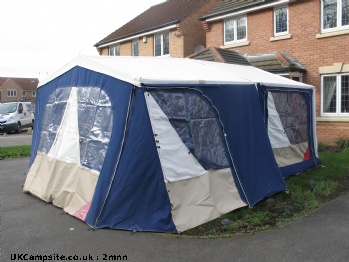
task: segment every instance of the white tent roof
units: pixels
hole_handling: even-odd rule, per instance
[[[238,65],[182,58],[135,57],[117,56],[78,56],[73,60],[55,73],[43,81],[39,83],[39,87],[47,83],[75,67],[78,66],[111,76],[133,84],[137,86],[148,85],[160,85],[164,84],[169,85],[204,84],[254,84],[259,83],[271,86],[290,87],[312,87],[305,84],[293,81],[283,77],[275,75],[259,69],[252,66]]]

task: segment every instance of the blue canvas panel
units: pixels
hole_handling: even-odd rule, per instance
[[[271,146],[264,123],[257,91],[255,85],[237,86],[225,86],[223,85],[218,87],[200,88],[202,92],[212,103],[214,107],[218,110],[220,119],[223,125],[230,153],[237,171],[235,181],[241,196],[246,201],[248,205],[252,206],[263,199],[278,192],[287,190],[287,187],[275,160]]]
[[[262,86],[258,86],[258,90],[261,106],[266,127],[268,124],[268,107],[267,103],[268,93],[270,91],[273,97],[276,109],[280,117],[281,122],[288,138],[291,144],[296,144],[308,142],[308,156],[304,161],[280,168],[283,176],[284,177],[300,173],[306,170],[320,165],[320,159],[316,157],[314,145],[313,122],[314,113],[312,109],[313,105],[312,103],[314,94],[312,89],[296,88],[282,88]]]
[[[96,214],[95,211],[90,210],[86,221],[97,228],[102,228],[106,227],[110,228],[141,231],[177,232],[172,220],[171,205],[166,188],[158,155],[154,136],[149,117],[143,92],[145,90],[137,88],[132,102],[129,120],[127,127],[125,139],[119,161],[116,155],[109,156],[108,159],[113,162],[119,162],[116,168],[110,189],[104,188],[97,188],[97,190],[108,190],[108,195],[99,216],[95,217],[92,213]]]

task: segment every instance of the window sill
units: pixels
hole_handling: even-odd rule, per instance
[[[317,117],[316,120],[318,122],[349,122],[349,116],[345,117],[346,116],[320,116],[322,117]]]
[[[250,42],[248,41],[243,41],[245,42],[240,42],[231,44],[227,44],[220,47],[220,48],[225,49],[231,48],[235,47],[246,46],[250,45]]]
[[[282,40],[289,39],[293,38],[292,37],[292,35],[291,34],[287,34],[285,35],[275,36],[270,38],[270,42]]]
[[[325,33],[316,34],[316,38],[318,39],[330,37],[344,35],[349,34],[349,29],[345,29],[347,30],[342,30],[329,32]]]

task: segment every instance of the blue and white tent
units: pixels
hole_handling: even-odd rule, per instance
[[[209,221],[231,211],[247,205],[252,206],[264,198],[287,189],[283,177],[301,172],[319,164],[316,145],[314,87],[274,75],[249,66],[226,64],[187,59],[140,57],[90,57],[80,56],[40,84],[37,93],[35,120],[30,167],[23,190],[64,209],[68,213],[84,221],[94,228],[109,228],[142,231],[181,232]]]

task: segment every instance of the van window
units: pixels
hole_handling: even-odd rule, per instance
[[[21,102],[18,107],[18,109],[20,113],[23,112],[23,106]]]
[[[5,104],[0,104],[0,114],[7,114],[15,112],[17,109],[17,103],[3,103]]]

